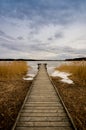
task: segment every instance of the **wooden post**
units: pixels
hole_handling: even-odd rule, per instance
[[[41,64],[39,62],[38,67],[39,70]]]
[[[45,65],[45,69],[47,69],[47,63],[43,64]]]

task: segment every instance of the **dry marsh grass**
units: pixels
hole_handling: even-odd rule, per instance
[[[27,81],[23,80],[22,76],[23,77],[26,74],[28,70],[28,66],[26,62],[20,61],[14,61],[10,62],[5,61],[1,62],[0,63],[0,130],[11,130],[14,123],[16,119],[18,113],[24,100],[27,93],[32,82],[33,81]]]
[[[86,61],[79,61],[77,62],[72,62],[69,64],[64,64],[60,66],[57,68],[55,69],[58,70],[67,72],[72,73],[73,78],[76,78],[79,82],[80,80],[81,84],[85,85],[84,84],[86,85]]]
[[[52,80],[57,88],[67,108],[77,128],[77,130],[86,130],[86,117],[85,119],[86,115],[86,84],[85,86],[80,84],[78,81],[73,84],[69,84],[62,82],[61,82],[59,77],[52,77]]]
[[[0,80],[4,79],[8,79],[19,78],[26,74],[27,70],[28,72],[28,67],[26,62],[22,61],[13,61],[11,62],[1,62],[0,65]]]
[[[59,77],[52,77],[52,79],[58,90],[68,110],[77,128],[77,130],[86,130],[86,117],[85,119],[86,115],[86,61],[82,61],[74,62],[76,61],[72,62],[71,62],[63,64],[57,68],[55,69],[57,70],[65,72],[72,73],[71,77],[70,77],[74,82],[74,84],[69,84],[62,82],[61,82]]]

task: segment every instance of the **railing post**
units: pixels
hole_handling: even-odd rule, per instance
[[[47,69],[47,63],[43,64],[45,65],[45,69]]]
[[[39,70],[41,64],[39,62],[38,67]]]

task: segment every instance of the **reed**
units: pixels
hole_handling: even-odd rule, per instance
[[[1,62],[0,65],[0,79],[8,79],[19,78],[26,74],[28,70],[28,67],[26,62],[22,61],[13,61],[11,62]]]
[[[68,62],[66,65],[66,63],[62,65],[57,68],[54,68],[57,70],[67,72],[72,73],[73,77],[79,79],[77,80],[83,84],[86,84],[86,61],[77,61],[79,62],[75,61],[77,62],[72,62],[68,64]]]

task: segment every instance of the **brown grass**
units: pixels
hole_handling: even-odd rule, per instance
[[[17,61],[19,62],[16,61],[12,61],[14,62],[1,62],[0,65],[0,80],[5,79],[6,79],[9,80],[7,79],[19,78],[26,74],[28,69],[27,63],[22,61]]]
[[[68,64],[69,63],[60,66],[54,69],[62,71],[72,73],[72,76],[70,77],[74,82],[74,84],[70,84],[64,83],[59,80],[62,80],[58,77],[52,77],[52,79],[55,85],[58,89],[61,96],[64,101],[65,104],[68,110],[71,115],[78,130],[86,130],[86,63],[85,61],[81,62],[80,61],[78,62],[72,62]]]
[[[80,61],[82,62],[78,61],[80,62],[72,62],[69,64],[64,64],[57,68],[55,69],[58,70],[67,72],[72,73],[73,78],[79,81],[82,85],[86,85],[86,61]]]
[[[71,116],[72,117],[75,124],[77,128],[77,130],[86,130],[86,88],[85,86],[81,86],[78,81],[74,81],[74,84],[67,84],[60,81],[61,79],[58,77],[52,77],[52,80],[55,85],[57,88],[67,108]]]
[[[14,62],[0,62],[0,130],[11,130],[14,123],[16,119],[18,113],[20,109],[25,97],[30,86],[32,81],[24,81],[22,77],[27,74],[28,67],[26,62],[18,62],[20,61],[16,62],[16,61]]]
[[[20,109],[26,95],[28,91],[32,81],[26,81],[19,79],[21,80],[16,80],[6,81],[2,82],[4,81],[1,82],[0,80],[0,130],[11,130],[14,123],[16,119],[18,113]]]

